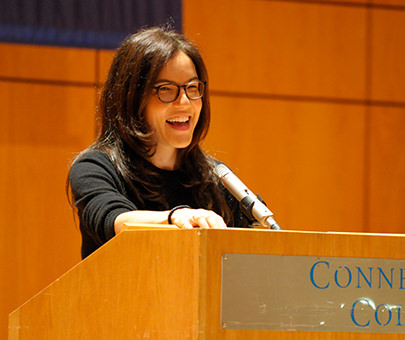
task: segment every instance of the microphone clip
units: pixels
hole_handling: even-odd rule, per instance
[[[243,214],[250,220],[259,224],[261,223],[254,217],[252,211],[254,203],[255,205],[255,200],[249,195],[248,195],[241,199],[240,204],[240,208]],[[261,195],[256,194],[257,199],[266,206],[267,206],[265,202],[260,196]]]

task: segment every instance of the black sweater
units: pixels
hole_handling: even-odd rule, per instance
[[[81,254],[83,259],[114,236],[114,222],[117,216],[122,213],[139,209],[146,210],[167,210],[154,202],[148,202],[146,207],[137,201],[134,195],[118,173],[109,156],[100,151],[90,151],[78,159],[73,165],[70,171],[69,179],[80,223],[80,229],[82,236],[82,245]],[[159,169],[148,163],[158,173],[164,194],[169,205],[169,209],[179,205],[188,205],[194,208],[207,208],[197,206],[189,189],[182,184],[180,172]],[[234,221],[232,227],[249,227],[249,222],[242,214],[239,208],[239,202],[221,185],[221,190],[233,214]]]

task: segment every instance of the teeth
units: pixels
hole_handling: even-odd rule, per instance
[[[173,117],[175,118],[171,118],[167,120],[168,122],[175,123],[184,123],[189,121],[190,117]]]

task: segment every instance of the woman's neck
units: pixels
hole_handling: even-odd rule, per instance
[[[154,154],[154,155],[150,157],[149,161],[155,166],[161,169],[168,170],[174,170],[176,167],[178,150],[170,148],[171,149],[166,149],[158,148]]]

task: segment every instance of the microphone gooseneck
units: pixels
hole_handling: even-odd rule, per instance
[[[274,219],[273,214],[259,197],[253,194],[228,167],[221,163],[214,167],[214,173],[222,183],[240,203],[243,211],[248,215],[253,216],[261,225],[271,228],[269,229],[279,230],[281,229]]]

